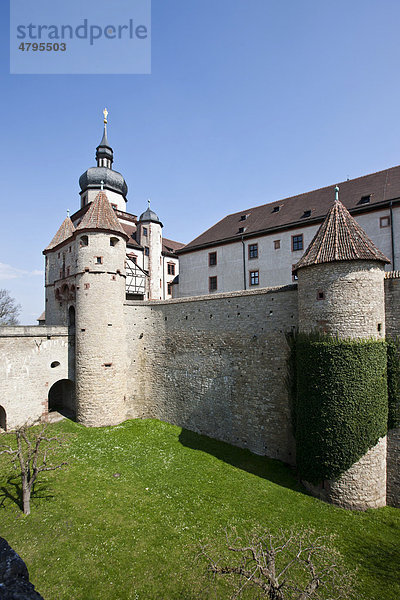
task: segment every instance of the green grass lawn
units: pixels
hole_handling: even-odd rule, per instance
[[[358,568],[359,595],[367,600],[398,600],[400,596],[399,570],[400,558],[400,510],[386,508],[359,513],[336,508],[308,496],[297,482],[289,468],[280,463],[156,420],[135,420],[110,428],[88,429],[67,420],[51,426],[51,430],[68,434],[63,453],[69,464],[64,470],[44,474],[32,500],[30,517],[24,516],[18,504],[18,481],[6,458],[0,456],[0,533],[26,562],[33,583],[46,600],[62,600],[189,599],[210,597],[203,580],[204,564],[196,559],[198,542],[218,538],[222,547],[225,541],[220,531],[227,525],[236,525],[240,529],[263,525],[274,531],[280,528],[302,527],[313,528],[318,533],[336,533],[335,545],[342,553],[349,569]],[[223,583],[218,592],[218,598],[229,598]]]

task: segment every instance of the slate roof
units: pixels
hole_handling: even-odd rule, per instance
[[[91,229],[97,229],[117,232],[126,236],[126,234],[116,216],[109,202],[106,194],[101,190],[96,196],[93,202],[89,206],[88,210],[84,215],[76,230]]]
[[[367,260],[374,260],[390,264],[390,260],[378,249],[340,201],[336,200],[329,211],[324,221],[311,242],[303,256],[295,266],[292,272],[296,273],[299,268],[313,265],[338,261]]]
[[[137,228],[135,225],[129,225],[125,223],[121,223],[121,225],[123,229],[128,236],[127,246],[130,247],[135,247],[140,249],[144,248],[136,241],[135,236]]]
[[[328,212],[334,198],[334,185],[332,185],[260,206],[250,208],[228,215],[178,251],[178,255],[195,249],[233,241],[240,239],[242,235],[248,237],[265,234],[275,231],[292,228],[298,228],[321,222]],[[348,210],[353,214],[374,210],[388,204],[389,199],[400,201],[400,165],[382,171],[339,183],[341,200]]]
[[[55,235],[48,246],[44,250],[50,250],[54,248],[65,241],[73,235],[75,228],[70,218],[66,217]]]
[[[163,253],[170,254],[175,254],[177,250],[179,250],[184,247],[184,244],[163,237],[162,240],[162,249]]]

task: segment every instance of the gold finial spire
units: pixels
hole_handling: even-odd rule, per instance
[[[104,119],[104,124],[107,124],[107,120],[108,112],[106,108],[105,107],[103,111]]]

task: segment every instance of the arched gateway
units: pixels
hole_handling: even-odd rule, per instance
[[[57,411],[69,418],[75,419],[76,410],[75,407],[75,385],[70,379],[62,379],[53,384],[49,391],[48,398],[48,406],[49,412],[53,411]]]

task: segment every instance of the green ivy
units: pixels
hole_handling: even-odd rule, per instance
[[[386,434],[388,413],[387,378],[387,342],[375,340],[342,340],[326,335],[325,336],[298,334],[296,342],[297,395],[295,400],[297,465],[300,477],[314,483],[338,477],[358,460]]]
[[[387,338],[387,368],[388,390],[388,429],[396,428],[400,426],[400,338]]]

